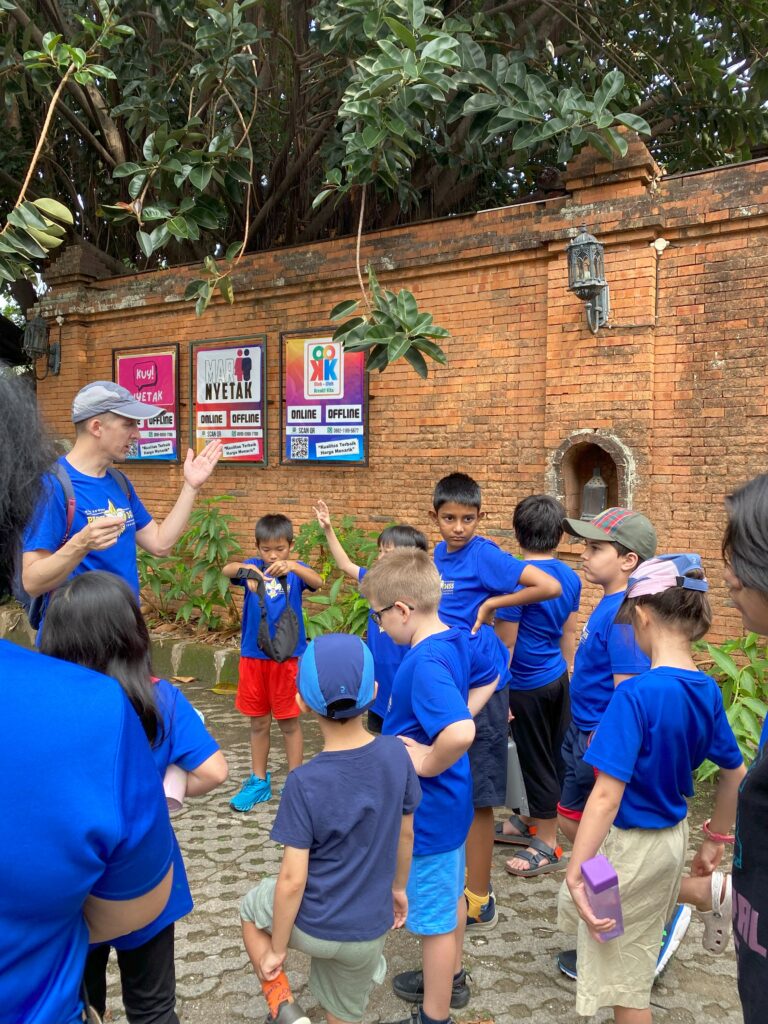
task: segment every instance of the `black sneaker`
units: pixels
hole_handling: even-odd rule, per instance
[[[577,980],[577,953],[575,949],[559,952],[557,959],[557,966],[562,973],[571,979]]]
[[[408,1002],[421,1003],[424,995],[424,986],[423,971],[419,970],[400,973],[393,978],[392,986],[395,994],[400,998]],[[452,991],[450,1003],[451,1008],[456,1009],[465,1007],[470,999],[470,989],[468,983],[469,976],[463,968],[453,980]]]

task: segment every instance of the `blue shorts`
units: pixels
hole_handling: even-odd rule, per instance
[[[584,755],[592,739],[593,731],[583,731],[573,721],[565,734],[562,746],[562,757],[564,764],[564,777],[557,812],[568,819],[579,821],[595,782],[595,773],[593,767],[584,760]]]
[[[452,932],[457,924],[457,905],[464,892],[465,854],[463,845],[455,850],[436,854],[414,855],[406,890],[408,901],[407,929],[415,935],[439,935]]]

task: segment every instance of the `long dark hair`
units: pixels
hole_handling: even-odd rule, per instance
[[[161,741],[164,732],[162,717],[156,703],[152,677],[149,633],[133,593],[125,581],[113,574],[102,571],[90,571],[75,577],[57,589],[45,616],[39,647],[43,653],[93,669],[114,678],[119,682],[139,717],[151,745]]]

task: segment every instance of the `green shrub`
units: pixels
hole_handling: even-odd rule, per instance
[[[171,556],[157,557],[141,551],[138,560],[142,599],[152,610],[151,618],[158,622],[179,622],[194,623],[200,631],[215,631],[224,628],[235,629],[240,623],[240,614],[230,589],[230,581],[220,573],[223,566],[238,555],[242,549],[229,528],[234,516],[222,512],[220,505],[235,500],[229,496],[218,496],[201,501],[192,512],[188,527],[175,546]]]
[[[768,699],[768,648],[756,633],[750,632],[745,636],[717,645],[702,643],[696,646],[704,657],[700,661],[701,667],[715,678],[720,686],[727,717],[734,732],[746,764],[750,764],[756,754]],[[705,761],[695,774],[698,782],[714,776],[718,769],[712,762]]]

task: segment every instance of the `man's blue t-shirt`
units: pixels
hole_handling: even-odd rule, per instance
[[[394,678],[389,708],[384,721],[383,732],[390,735],[410,737],[420,743],[430,745],[447,726],[459,721],[472,720],[467,704],[470,659],[468,634],[463,630],[452,628],[422,640],[408,651]],[[468,757],[465,753],[458,761],[437,776],[421,778],[422,800],[414,819],[414,855],[424,855],[453,851],[464,843],[473,817],[472,784]]]
[[[0,662],[3,680],[0,721],[0,771],[6,782],[0,794],[0,819],[6,839],[0,849],[0,1018],[9,1024],[72,1024],[80,1021],[82,977],[88,945],[88,930],[82,908],[89,894],[108,900],[128,900],[145,894],[161,882],[173,861],[173,837],[161,783],[144,731],[118,682],[90,670],[0,641]]]
[[[133,485],[128,481],[129,496],[125,495],[118,482],[108,473],[101,477],[90,476],[77,471],[63,455],[58,461],[70,477],[75,497],[75,512],[67,540],[86,527],[91,520],[111,516],[120,516],[124,521],[124,526],[115,544],[104,550],[89,552],[72,572],[70,578],[88,571],[101,570],[116,574],[126,581],[138,598],[139,592],[136,546],[136,533],[148,525],[152,519],[137,495]],[[60,548],[65,539],[67,518],[64,494],[60,482],[48,474],[45,479],[44,496],[25,534],[23,545],[24,552],[43,550],[53,553]]]
[[[556,558],[533,560],[529,563],[556,579],[561,584],[562,594],[553,600],[521,606],[498,609],[495,614],[497,620],[519,622],[510,668],[510,688],[514,690],[532,690],[546,685],[558,679],[568,669],[560,647],[565,622],[571,614],[579,609],[581,590],[581,580],[571,568]]]
[[[725,769],[738,769],[743,759],[733,732],[727,720],[720,691],[715,681],[699,671],[661,667],[651,669],[621,683],[614,693],[584,757],[591,766],[627,783],[615,823],[620,828],[660,829],[674,826],[687,816],[686,797],[694,796],[693,772],[706,758]]]
[[[386,714],[394,676],[409,648],[395,643],[373,619],[369,613],[366,641],[373,656],[376,681],[378,685],[376,698],[370,710],[377,714],[383,719]],[[358,582],[362,580],[368,569],[364,567],[359,567]]]
[[[179,689],[164,679],[158,679],[155,686],[155,696],[163,721],[164,731],[161,741],[156,740],[151,752],[161,780],[169,764],[176,764],[185,771],[193,771],[216,752],[220,747],[208,732],[198,713]],[[174,834],[174,873],[171,894],[161,915],[144,928],[110,942],[116,949],[134,949],[147,942],[170,924],[180,919],[192,910],[193,904],[181,852]]]
[[[246,585],[247,581],[242,579],[232,579],[231,583],[243,586],[245,590],[241,630],[241,656],[270,661],[267,654],[258,647],[259,628],[261,620],[261,606],[258,595],[250,590]],[[299,635],[296,647],[292,657],[300,657],[307,645],[302,609],[302,594],[305,589],[311,589],[295,572],[289,572],[285,578],[288,589],[288,602],[298,619]],[[265,587],[265,603],[270,631],[270,635],[274,636],[275,625],[286,607],[285,591],[281,582],[278,578],[269,577]],[[244,559],[244,565],[252,565],[265,573],[267,568],[266,563],[260,558]]]
[[[403,743],[394,737],[376,737],[373,741],[353,750],[323,751],[288,774],[271,834],[273,841],[298,849],[310,850],[307,882],[295,922],[298,928],[315,937],[340,942],[375,940],[393,927],[392,885],[395,873],[402,816],[414,813],[420,798],[419,781]]]
[[[573,721],[580,730],[589,731],[597,727],[615,690],[614,675],[636,675],[649,669],[650,661],[637,645],[632,626],[613,623],[625,595],[623,591],[603,597],[592,613],[582,632],[575,655],[574,670],[570,685],[571,712]]]

